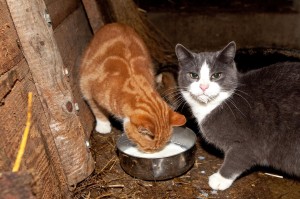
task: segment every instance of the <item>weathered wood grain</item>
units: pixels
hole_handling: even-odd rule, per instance
[[[66,178],[64,174],[56,146],[45,116],[44,110],[39,99],[38,94],[36,89],[26,61],[23,58],[8,74],[13,71],[18,78],[11,89],[11,92],[2,99],[2,103],[0,106],[0,143],[1,153],[0,164],[2,167],[2,171],[11,171],[14,163],[25,126],[27,111],[27,92],[32,91],[34,95],[33,100],[33,109],[32,126],[30,130],[29,137],[21,164],[21,171],[27,170],[35,176],[37,185],[43,185],[39,187],[38,194],[38,198],[67,198],[70,193],[68,193],[68,187],[66,184]]]
[[[66,69],[67,69],[71,87],[75,102],[79,105],[80,109],[78,113],[81,122],[86,133],[86,137],[89,138],[93,127],[94,118],[90,110],[86,104],[83,100],[79,87],[78,73],[78,69],[82,52],[92,37],[92,33],[87,20],[84,10],[82,6],[81,6],[73,13],[58,27],[54,31],[54,36],[56,41],[62,58]]]
[[[8,173],[0,173],[0,191],[1,195],[0,198],[3,199],[35,199],[36,197],[33,191],[34,189],[34,181],[32,176],[28,173],[10,173],[6,172]]]
[[[94,162],[88,149],[85,144],[86,138],[82,126],[74,108],[73,99],[69,83],[64,73],[64,65],[54,38],[52,28],[44,19],[46,7],[43,0],[21,0],[17,1],[11,0],[7,0],[11,15],[19,37],[25,57],[30,69],[36,87],[46,115],[47,122],[55,142],[60,157],[61,163],[69,185],[75,184],[87,177],[94,170]]]
[[[45,1],[46,6],[51,18],[52,24],[53,29],[55,29],[71,14],[77,9],[80,4],[80,0],[47,0],[49,1]]]
[[[29,72],[29,71],[28,67],[14,67],[3,75],[1,76],[0,77],[0,103],[3,104],[5,96],[6,96],[10,93],[17,81],[21,81]],[[21,59],[20,64],[22,61]],[[17,65],[18,64],[14,65],[17,66]],[[24,59],[23,60],[24,62]]]
[[[92,28],[94,34],[101,26],[105,25],[104,24],[100,10],[96,1],[97,0],[82,0],[84,6],[89,20],[90,24]]]
[[[16,65],[23,57],[21,50],[19,49],[17,35],[15,28],[14,30],[14,25],[11,19],[10,14],[7,8],[6,1],[4,0],[0,0],[0,14],[1,12],[0,19],[0,76]]]
[[[13,164],[15,160],[20,141],[24,130],[26,120],[27,100],[27,93],[31,90],[34,94],[34,103],[33,124],[29,136],[29,140],[21,164],[21,170],[31,171],[35,178],[35,183],[41,185],[37,191],[38,198],[68,198],[70,195],[58,153],[49,127],[47,123],[44,111],[39,99],[37,93],[28,65],[20,49],[21,45],[18,41],[19,40],[5,0],[0,0],[1,18],[1,25],[6,24],[10,25],[0,33],[0,41],[6,46],[11,46],[8,49],[8,56],[0,56],[1,65],[0,84],[0,160],[0,171],[11,171]]]

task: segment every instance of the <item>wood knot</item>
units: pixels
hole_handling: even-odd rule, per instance
[[[66,104],[66,109],[70,112],[74,111],[73,110],[73,106],[71,102],[69,100]]]

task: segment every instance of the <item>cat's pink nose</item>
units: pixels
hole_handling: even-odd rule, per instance
[[[200,88],[204,91],[209,87],[208,84],[200,84]]]

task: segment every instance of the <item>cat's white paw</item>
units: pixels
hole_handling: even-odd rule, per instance
[[[95,129],[98,133],[105,134],[110,133],[112,129],[111,126],[110,122],[108,121],[104,121],[96,118],[96,125]]]
[[[219,172],[215,173],[209,177],[209,185],[212,189],[217,190],[224,190],[230,187],[234,180],[233,179],[229,179],[225,178],[219,174]]]

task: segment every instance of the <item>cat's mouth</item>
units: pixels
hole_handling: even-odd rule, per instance
[[[199,95],[195,95],[191,93],[190,92],[191,97],[195,100],[201,103],[205,103],[206,104],[210,101],[214,99],[214,97],[208,96],[204,94]]]

